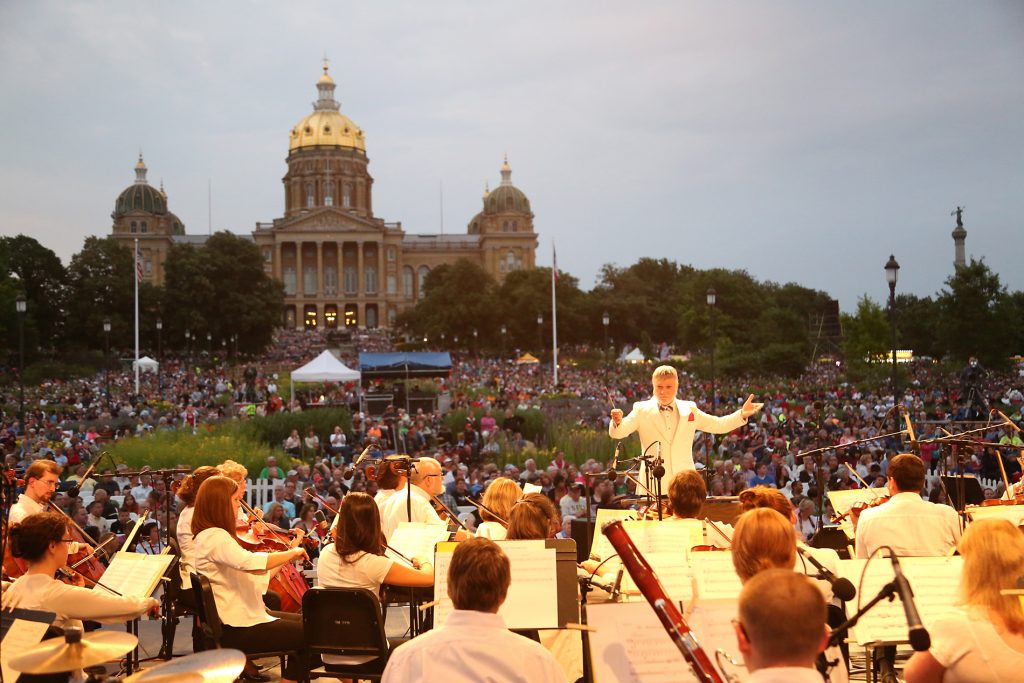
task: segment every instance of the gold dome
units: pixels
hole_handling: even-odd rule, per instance
[[[289,138],[289,153],[306,147],[346,147],[361,151],[365,154],[365,141],[363,131],[347,117],[340,113],[340,105],[334,98],[335,83],[328,73],[327,64],[323,68],[323,73],[317,83],[319,98],[314,104],[314,111],[299,122],[292,128]]]

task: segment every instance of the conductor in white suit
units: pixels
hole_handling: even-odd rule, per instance
[[[677,472],[695,469],[692,448],[696,431],[720,434],[732,431],[746,424],[747,419],[761,410],[763,403],[753,403],[753,395],[748,396],[742,408],[727,416],[721,417],[710,415],[698,409],[695,402],[676,399],[679,382],[675,367],[664,365],[655,369],[652,376],[653,397],[647,400],[635,402],[629,415],[624,417],[621,409],[613,409],[610,414],[609,434],[612,439],[621,439],[638,431],[644,453],[655,442],[661,443],[660,452],[665,469],[664,482],[670,482]],[[658,447],[654,446],[648,453],[653,456]]]

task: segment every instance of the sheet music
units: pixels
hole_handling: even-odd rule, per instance
[[[689,602],[694,596],[694,576],[688,565],[680,559],[679,551],[667,553],[659,552],[643,552],[645,558],[654,570],[666,593],[676,602]],[[625,572],[620,588],[621,592],[631,595],[637,595],[641,593],[627,571]],[[617,562],[613,560],[609,565]]]
[[[1017,505],[979,506],[967,506],[966,511],[972,521],[988,518],[996,518],[1005,519],[1017,526],[1024,524],[1024,505],[1018,504]]]
[[[691,524],[676,522],[646,521],[624,521],[623,527],[638,549],[655,571],[667,594],[677,601],[689,601],[693,594],[693,578],[687,562],[687,551],[691,546],[704,544],[702,524]],[[624,576],[621,586],[622,591],[629,594],[638,594],[639,590],[627,572]],[[611,560],[608,565],[618,566],[617,560]]]
[[[644,602],[588,604],[588,624],[596,630],[589,633],[595,683],[689,683],[697,681],[678,648],[673,642],[649,603]],[[724,601],[719,604],[698,607],[687,620],[702,648],[714,662],[714,651],[721,646],[734,657],[739,657],[730,621],[735,615],[735,602]],[[747,680],[746,669],[731,669],[741,681]]]
[[[544,489],[540,486],[535,484],[528,483],[524,483],[523,488],[524,495],[532,493],[542,493]]]
[[[497,541],[510,560],[512,580],[505,600],[498,612],[504,619],[509,629],[529,629],[558,628],[556,564],[556,549],[546,548],[543,540],[530,541]],[[435,625],[442,625],[454,608],[447,592],[449,567],[456,543],[442,543],[437,546],[435,562],[435,598],[440,603],[435,607],[434,618]]]
[[[879,488],[865,489],[861,488],[844,490],[828,491],[828,497],[833,509],[837,515],[842,515],[846,513],[854,503],[861,502],[870,502],[878,498],[890,495],[887,488]]]
[[[15,683],[21,673],[9,667],[9,661],[26,652],[40,643],[44,635],[56,616],[54,613],[20,609],[4,610],[2,614],[2,647],[0,647],[0,669],[4,683]]]
[[[902,570],[913,590],[915,602],[923,624],[926,628],[936,620],[957,612],[956,602],[963,561],[961,557],[910,557],[899,559]],[[850,634],[861,645],[873,642],[908,642],[908,628],[902,604],[897,596],[893,601],[881,601],[862,617]],[[864,604],[875,596],[883,586],[893,579],[893,568],[889,558],[876,557],[871,562],[858,595],[859,604]],[[867,559],[840,560],[839,574],[847,578],[857,586],[860,582]]]
[[[446,541],[450,535],[446,526],[416,522],[401,522],[398,527],[393,533],[388,543],[394,550],[411,559],[415,557],[430,559],[434,554],[435,544]]]
[[[615,551],[601,530],[605,523],[615,520],[636,520],[637,512],[633,510],[597,509],[590,555],[603,560],[614,555]]]
[[[152,555],[133,553],[116,553],[110,564],[104,572],[101,580],[102,586],[97,585],[94,590],[105,590],[110,589],[125,596],[150,597],[155,590],[160,579],[166,572],[174,558],[172,554]]]
[[[691,569],[696,579],[697,589],[697,596],[700,601],[719,599],[736,600],[742,588],[742,584],[732,564],[732,552],[727,550],[714,552],[690,553],[690,559]]]

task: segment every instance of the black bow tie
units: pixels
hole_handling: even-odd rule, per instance
[[[659,407],[658,405],[660,411],[665,411],[670,412],[674,410],[674,406],[670,404],[671,405],[660,405],[659,403]]]

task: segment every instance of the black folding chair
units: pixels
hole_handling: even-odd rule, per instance
[[[376,595],[366,589],[356,588],[313,588],[304,593],[302,609],[304,638],[313,655],[332,656],[339,659],[339,663],[327,663],[309,673],[310,679],[322,677],[350,677],[354,679],[380,680],[390,654],[392,646],[385,634],[380,603]]]
[[[197,614],[206,643],[207,649],[222,649],[221,640],[223,634],[223,625],[219,616],[211,583],[207,577],[194,573],[190,573],[191,584],[197,607]],[[255,659],[269,657],[277,657],[280,661],[281,670],[285,669],[285,658],[290,655],[296,655],[294,651],[271,650],[273,651],[249,651],[245,653],[249,659]]]

